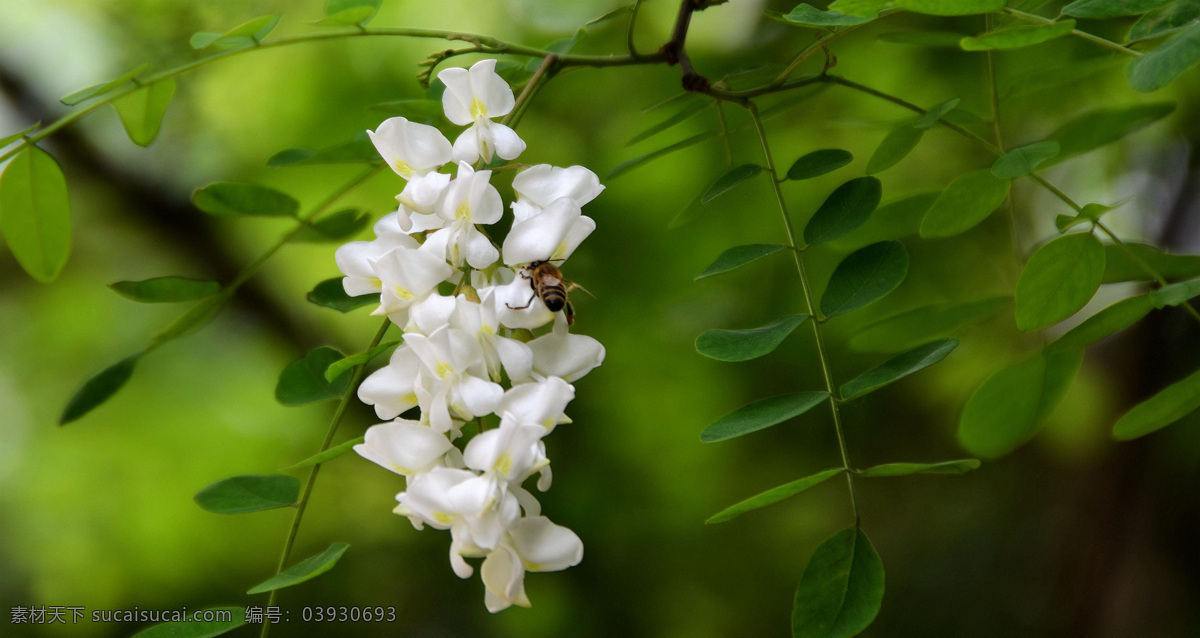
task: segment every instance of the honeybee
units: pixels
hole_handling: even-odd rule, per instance
[[[529,280],[534,294],[524,306],[516,307],[509,304],[505,304],[509,309],[518,310],[528,308],[535,298],[539,298],[551,312],[563,311],[569,326],[573,324],[574,312],[567,293],[573,290],[578,289],[590,295],[591,293],[578,284],[563,277],[561,271],[549,260],[532,262],[518,274],[523,278]]]

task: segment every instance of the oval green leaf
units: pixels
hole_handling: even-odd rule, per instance
[[[288,149],[278,152],[267,160],[268,167],[275,168],[289,166],[299,166],[333,164],[351,164],[372,163],[383,161],[369,139],[354,139],[349,141],[336,144],[317,151],[311,151],[303,149]]]
[[[162,121],[169,103],[176,89],[176,85],[173,79],[164,79],[142,87],[113,101],[113,105],[117,111],[126,133],[135,144],[145,147],[150,145],[156,138],[160,130]]]
[[[820,301],[820,310],[824,316],[831,317],[849,312],[874,302],[896,289],[906,277],[908,268],[908,256],[903,244],[897,241],[883,241],[864,247],[845,258],[836,268]]]
[[[206,325],[216,317],[234,291],[232,288],[224,289],[222,294],[206,298],[178,317],[154,338],[153,345],[157,346],[177,338],[193,333]]]
[[[1011,181],[997,177],[988,169],[982,169],[958,176],[934,202],[922,220],[919,234],[924,238],[938,238],[955,236],[976,226],[1002,205],[1009,193]]]
[[[871,18],[844,14],[837,11],[827,11],[818,9],[802,2],[786,14],[777,14],[780,21],[790,24],[803,26],[823,28],[828,27],[851,26],[862,24],[869,22]]]
[[[1085,306],[1101,285],[1105,264],[1105,252],[1102,244],[1091,233],[1075,233],[1056,238],[1035,251],[1021,272],[1015,291],[1015,316],[1017,327],[1024,331],[1037,330],[1054,324],[1072,315]]]
[[[133,638],[213,638],[227,633],[246,624],[245,617],[246,613],[243,607],[232,606],[230,607],[216,607],[204,609],[200,612],[214,612],[218,614],[228,614],[228,620],[215,620],[209,621],[188,619],[157,624],[144,629],[133,635]]]
[[[843,399],[848,400],[864,395],[939,362],[958,346],[958,341],[951,338],[930,342],[899,355],[851,380],[841,387],[840,392]]]
[[[91,378],[72,396],[59,419],[59,425],[64,425],[80,418],[109,399],[129,380],[142,353],[138,353],[123,360],[105,369]]]
[[[1011,179],[1032,173],[1042,163],[1058,155],[1061,150],[1059,143],[1052,140],[1045,140],[1010,150],[995,161],[990,169],[994,176],[1001,179]]]
[[[363,435],[344,442],[294,464],[281,469],[280,471],[290,471],[324,463],[344,455],[353,450],[353,447],[364,442],[365,438]]]
[[[861,529],[854,527],[840,531],[816,549],[803,574],[795,596],[792,620],[792,638],[849,638],[858,634],[868,627],[879,612],[884,592],[884,571],[880,558]]]
[[[209,512],[221,514],[237,514],[293,506],[296,502],[300,488],[299,481],[293,477],[281,475],[240,475],[221,480],[206,487],[195,495],[194,499],[199,506]]]
[[[978,468],[982,463],[976,459],[964,459],[934,463],[908,463],[904,462],[879,465],[856,472],[859,476],[870,477],[889,477],[904,476],[916,474],[939,474],[960,475]]]
[[[280,18],[280,14],[273,14],[258,17],[248,21],[224,33],[202,32],[196,33],[188,40],[193,49],[200,49],[215,45],[220,48],[228,48],[254,45],[266,37],[276,26]]]
[[[1196,278],[1185,281],[1168,285],[1160,289],[1150,292],[1149,296],[1157,308],[1163,308],[1167,306],[1179,306],[1200,295],[1200,278]]]
[[[844,468],[831,468],[821,472],[775,487],[731,506],[719,512],[706,520],[704,524],[712,524],[728,521],[750,511],[763,508],[781,501],[807,490],[843,472]]]
[[[772,323],[759,328],[744,330],[709,330],[698,336],[695,342],[695,348],[700,354],[716,360],[734,362],[751,360],[768,354],[776,349],[791,332],[808,318],[806,315],[787,315]]]
[[[935,337],[946,335],[974,322],[978,322],[1000,310],[1010,302],[1009,297],[998,297],[957,304],[939,304],[920,307],[891,316],[871,324],[858,331],[850,338],[849,345],[851,349],[862,352],[899,352]]]
[[[912,122],[912,126],[917,129],[926,130],[932,127],[945,116],[957,107],[961,100],[960,98],[954,98],[931,108]]]
[[[787,172],[787,178],[791,180],[801,180],[813,178],[826,174],[851,163],[853,159],[851,152],[840,149],[820,149],[809,153],[797,159]]]
[[[340,542],[334,542],[323,552],[305,559],[249,590],[245,593],[252,595],[276,590],[306,582],[332,569],[348,548],[348,544]]]
[[[894,4],[896,8],[924,14],[942,16],[956,16],[988,13],[1002,10],[1005,5],[1005,0],[895,0]]]
[[[306,295],[306,299],[311,303],[345,313],[361,307],[380,304],[380,293],[355,296],[350,296],[346,294],[343,283],[343,278],[337,277],[320,282]]]
[[[1006,28],[982,34],[975,37],[963,38],[960,43],[961,48],[967,51],[977,51],[1000,50],[1023,48],[1052,40],[1070,34],[1074,29],[1076,24],[1074,20],[1068,19],[1050,24],[1022,25]]]
[[[303,357],[287,365],[280,376],[275,390],[276,399],[282,404],[292,406],[341,397],[349,387],[350,377],[348,369],[332,382],[325,380],[325,372],[331,364],[343,359],[344,355],[335,349],[327,347],[320,347],[311,351]]]
[[[883,140],[869,159],[865,171],[869,176],[883,171],[897,164],[913,150],[923,136],[924,130],[916,128],[909,122],[905,122],[894,128]]]
[[[1156,307],[1154,301],[1149,295],[1139,295],[1121,301],[1107,307],[1076,326],[1048,346],[1048,352],[1057,352],[1083,348],[1127,328],[1143,318]]]
[[[146,69],[149,65],[144,63],[133,70],[108,82],[97,84],[64,96],[60,101],[65,105],[72,106],[90,98],[105,94],[129,82],[137,75]]]
[[[222,289],[218,282],[191,279],[179,277],[158,277],[139,281],[119,281],[109,285],[113,290],[125,297],[135,301],[147,303],[179,302],[200,299],[216,294]]]
[[[1047,161],[1044,166],[1053,165],[1116,141],[1157,121],[1174,111],[1175,105],[1171,103],[1151,103],[1119,107],[1107,107],[1093,110],[1079,115],[1053,133],[1048,139],[1059,142],[1061,151],[1058,156]]]
[[[1076,0],[1062,9],[1063,14],[1079,18],[1102,19],[1141,14],[1166,4],[1172,0]]]
[[[832,192],[809,221],[804,230],[804,238],[807,244],[815,244],[836,239],[852,231],[864,223],[876,209],[881,199],[882,189],[880,181],[873,177],[859,177],[846,182]]]
[[[1169,386],[1149,399],[1137,405],[1119,419],[1113,428],[1113,437],[1119,441],[1135,439],[1158,430],[1177,421],[1200,408],[1200,370],[1186,378]]]
[[[1133,26],[1128,35],[1129,42],[1164,36],[1182,29],[1190,23],[1200,17],[1200,2],[1193,0],[1180,0],[1163,6],[1142,16]]]
[[[762,171],[762,167],[755,164],[745,164],[731,169],[720,176],[701,197],[701,203],[705,204],[745,182],[759,175]]]
[[[731,248],[725,251],[711,264],[694,279],[697,280],[734,270],[768,255],[787,249],[787,246],[776,244],[750,244]]]
[[[277,190],[253,184],[237,182],[217,182],[198,189],[193,193],[192,200],[196,207],[210,214],[221,216],[249,215],[258,216],[295,216],[299,209],[299,203],[291,196]]]
[[[827,399],[829,395],[825,392],[799,392],[790,394],[776,396],[751,403],[721,418],[703,430],[700,437],[702,442],[712,442],[725,440],[763,429],[781,423],[804,413]]]
[[[48,154],[35,146],[29,146],[11,159],[0,178],[0,231],[19,264],[30,276],[44,283],[54,280],[62,270],[70,251],[71,237],[70,205],[65,178],[56,161]]]
[[[370,223],[370,214],[356,209],[346,209],[329,214],[314,222],[307,223],[292,236],[289,241],[296,242],[320,242],[343,241],[364,229]]]
[[[383,343],[376,346],[365,352],[354,354],[334,362],[327,367],[324,373],[324,377],[327,381],[332,382],[344,373],[354,367],[367,363],[374,358],[396,346],[402,342],[399,341],[390,341],[392,342]]]
[[[1155,279],[1141,264],[1148,266],[1167,280],[1185,279],[1200,276],[1200,255],[1182,255],[1165,253],[1153,246],[1137,243],[1125,243],[1124,247],[1114,244],[1105,245],[1106,260],[1103,283],[1114,283],[1128,281],[1151,281]],[[1136,259],[1130,256],[1126,251],[1135,255]]]
[[[1127,71],[1130,84],[1135,90],[1146,92],[1154,91],[1167,85],[1184,72],[1200,62],[1200,23],[1195,23],[1181,31],[1153,50],[1132,62]]]

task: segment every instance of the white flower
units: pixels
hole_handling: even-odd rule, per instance
[[[570,197],[561,197],[542,210],[521,221],[515,222],[503,244],[504,261],[508,265],[526,264],[534,261],[565,260],[595,228],[595,221],[581,214],[581,208]]]
[[[413,334],[407,336],[406,343],[421,359],[423,383],[417,384],[416,393],[424,417],[437,431],[446,432],[453,427],[452,419],[456,417],[465,421],[491,413],[504,393],[502,387],[488,379],[479,342],[464,331],[446,326],[435,331],[428,336]]]
[[[605,355],[605,349],[598,341],[588,336],[569,334],[565,317],[560,315],[556,320],[552,332],[532,340],[527,344],[533,352],[534,358],[533,368],[535,373],[548,377],[560,377],[568,382],[578,380],[603,362]]]
[[[555,316],[537,296],[527,275],[517,277],[508,284],[498,285],[492,288],[495,308],[499,323],[506,327],[516,329],[520,328],[532,330],[551,322]]]
[[[491,118],[501,117],[510,113],[516,103],[512,90],[502,78],[495,73],[496,59],[487,59],[476,63],[470,69],[450,68],[439,72],[438,77],[447,87],[443,95],[443,106],[448,119],[456,125],[471,125],[454,143],[453,152],[455,160],[472,163],[482,158],[484,162],[491,162],[494,153],[507,160],[516,159],[524,150],[526,145],[510,127],[492,122]]]
[[[369,265],[381,282],[381,305],[373,314],[386,314],[398,325],[403,326],[407,320],[407,311],[410,306],[435,290],[437,285],[451,276],[453,270],[444,261],[432,253],[423,249],[396,248],[376,259],[368,259]]]
[[[429,213],[450,180],[450,176],[435,172],[451,160],[452,148],[448,140],[434,127],[409,121],[402,117],[393,117],[381,123],[376,131],[367,131],[373,144],[391,168],[408,182],[397,199],[404,205],[417,212]]]
[[[500,324],[494,299],[495,291],[489,288],[479,291],[481,299],[478,303],[467,300],[465,296],[460,296],[450,324],[475,336],[479,340],[488,373],[493,380],[501,379],[501,367],[507,373],[511,381],[518,382],[528,379],[532,372],[532,352],[525,343],[500,335]]]
[[[359,387],[357,393],[360,400],[369,405],[373,405],[378,416],[382,419],[392,419],[419,404],[416,388],[421,367],[420,359],[408,346],[402,345],[393,352],[388,364],[368,376]]]
[[[340,271],[344,274],[343,287],[348,295],[355,296],[381,292],[381,280],[371,262],[378,259],[395,248],[415,249],[418,245],[416,241],[406,235],[393,236],[389,235],[369,242],[359,241],[350,242],[339,247],[335,252],[335,261]]]
[[[494,477],[499,481],[512,482],[518,485],[526,478],[549,464],[545,456],[544,446],[539,445],[540,439],[549,432],[544,427],[523,425],[513,418],[505,418],[497,428],[485,431],[474,437],[464,450],[464,462],[470,468]]]
[[[481,269],[491,265],[500,257],[490,239],[476,228],[475,224],[492,224],[499,220],[503,213],[503,204],[499,193],[489,182],[491,171],[474,171],[467,163],[460,163],[457,177],[451,182],[437,208],[437,214],[450,225],[435,232],[427,238],[424,248],[443,255],[445,260],[457,268],[465,260],[472,268]]]
[[[548,430],[553,429],[556,424],[570,422],[564,412],[567,405],[575,396],[575,388],[561,378],[549,377],[537,382],[519,385],[507,391],[497,405],[496,413],[515,420],[522,425],[537,425]]]
[[[583,166],[573,166],[565,168],[556,167],[546,164],[539,164],[521,171],[513,180],[513,189],[519,197],[512,205],[515,221],[520,222],[536,214],[559,198],[569,197],[578,207],[582,207],[597,197],[605,188],[593,172]]]
[[[398,474],[409,476],[430,470],[440,462],[453,445],[443,434],[434,431],[429,427],[414,421],[396,419],[395,421],[375,425],[368,428],[364,436],[364,443],[355,445],[353,450],[361,456]]]
[[[529,607],[530,603],[524,589],[524,576],[526,571],[542,572],[549,571],[559,571],[578,564],[582,560],[583,550],[582,542],[574,532],[567,528],[554,524],[545,517],[536,516],[517,520],[510,526],[508,532],[495,551],[490,553],[481,568],[481,575],[486,588],[485,602],[490,612],[495,613],[513,605]]]

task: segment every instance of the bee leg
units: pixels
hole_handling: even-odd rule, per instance
[[[520,310],[524,309],[529,308],[532,303],[532,301],[536,298],[536,294],[531,297],[529,301],[525,305],[518,307],[514,307],[507,303],[505,304],[507,308],[514,310]]]
[[[565,303],[563,311],[567,321],[568,326],[573,325],[574,319],[574,311],[572,305],[568,299]]]

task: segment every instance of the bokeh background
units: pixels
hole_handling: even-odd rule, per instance
[[[132,303],[105,285],[169,274],[227,280],[288,229],[280,220],[215,220],[190,207],[190,191],[213,180],[255,181],[288,191],[311,207],[360,168],[333,166],[268,169],[265,160],[281,149],[340,143],[387,117],[371,105],[423,96],[415,64],[443,43],[395,38],[359,38],[253,52],[183,75],[159,140],[146,150],[127,141],[111,108],[88,117],[45,142],[68,176],[74,220],[73,255],[58,282],[38,285],[0,248],[0,607],[54,605],[119,610],[266,603],[242,592],[272,573],[291,511],[224,517],[203,512],[191,499],[204,485],[235,474],[274,472],[315,452],[334,405],[283,408],[272,397],[282,367],[318,344],[361,351],[377,325],[364,309],[346,316],[304,302],[317,281],[337,275],[332,245],[296,244],[282,250],[207,329],[154,352],[115,399],[67,428],[54,425],[64,403],[87,377],[140,348],[183,308]],[[631,148],[625,142],[673,111],[642,109],[679,93],[678,70],[661,67],[565,71],[542,91],[518,129],[529,145],[522,162],[588,165],[609,187],[586,211],[599,225],[566,269],[597,296],[577,299],[577,331],[597,337],[609,350],[605,364],[578,383],[571,423],[548,438],[555,488],[541,497],[546,513],[584,538],[585,560],[565,573],[529,575],[530,608],[487,614],[479,579],[458,580],[447,564],[448,534],[417,530],[390,512],[403,480],[351,454],[323,468],[293,555],[300,559],[341,540],[352,546],[335,570],[279,596],[293,620],[271,632],[278,636],[716,637],[789,635],[790,598],[813,548],[852,521],[841,480],[725,524],[704,527],[703,519],[739,499],[839,462],[832,425],[823,409],[754,435],[702,446],[697,435],[712,420],[759,397],[822,385],[807,326],[764,360],[732,364],[703,359],[691,343],[706,328],[759,326],[803,307],[794,273],[781,255],[722,277],[693,282],[693,276],[729,245],[782,242],[781,221],[762,179],[701,207],[694,202],[727,163],[720,142],[706,142],[610,181],[604,175],[622,161],[718,126],[714,108]],[[1079,378],[1037,437],[1014,453],[963,477],[915,477],[858,481],[863,524],[888,572],[884,607],[867,636],[1200,636],[1200,419],[1195,416],[1140,441],[1114,444],[1108,430],[1121,411],[1198,366],[1200,333],[1182,312],[1166,311],[1089,350]],[[1169,99],[1179,103],[1175,115],[1123,141],[1057,166],[1047,176],[1081,202],[1136,199],[1109,218],[1121,234],[1184,252],[1200,252],[1196,140],[1200,71],[1149,97],[1128,89],[1121,56],[1069,38],[998,57],[1004,133],[1013,144],[1038,139],[1086,107]],[[186,41],[195,30],[221,31],[263,13],[284,13],[276,34],[305,33],[322,14],[322,0],[219,2],[163,0],[6,0],[0,4],[0,133],[66,114],[57,98],[149,61],[156,71],[196,58]],[[985,376],[1040,345],[1014,327],[1010,304],[954,333],[963,343],[946,361],[846,408],[848,446],[855,465],[962,458],[953,433],[962,405]],[[886,358],[887,346],[849,347],[866,324],[912,307],[1011,295],[1018,271],[1012,243],[1027,253],[1051,232],[1061,204],[1022,181],[1015,187],[1016,237],[1002,214],[950,241],[905,240],[913,262],[908,280],[890,298],[827,324],[835,378],[843,381]],[[836,44],[836,72],[927,106],[961,96],[960,110],[986,117],[989,111],[983,55],[882,41],[880,34],[923,29],[973,34],[983,31],[981,18],[937,19],[905,15],[883,19]],[[818,148],[846,147],[857,161],[836,174],[784,187],[798,226],[835,186],[857,174],[888,129],[909,114],[859,93],[831,88],[782,98],[795,102],[767,124],[780,165]],[[455,29],[543,46],[619,5],[614,0],[386,1],[374,25]],[[688,46],[699,71],[710,76],[786,61],[814,36],[761,18],[762,9],[789,10],[794,3],[736,0],[696,15]],[[941,188],[959,173],[992,160],[952,132],[934,128],[905,162],[883,174],[885,200]],[[305,626],[296,618],[304,605],[396,606],[397,622]],[[139,624],[13,625],[0,621],[2,636],[127,636]],[[650,51],[668,39],[677,3],[649,0],[643,8],[636,41]],[[390,211],[402,182],[381,173],[349,199],[379,216]],[[622,52],[624,20],[589,27],[576,52]],[[808,256],[819,289],[842,254],[872,240],[853,236]],[[730,144],[737,163],[761,161],[752,130],[742,125]],[[338,438],[358,436],[375,417],[355,404]],[[1134,290],[1107,285],[1081,317]],[[1119,38],[1126,22],[1081,25]],[[725,108],[733,127],[747,121],[738,108]],[[875,232],[911,234],[902,222]]]

